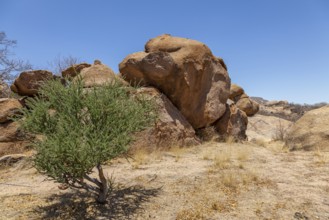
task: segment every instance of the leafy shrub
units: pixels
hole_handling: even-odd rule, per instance
[[[31,98],[27,99],[27,108],[23,112],[23,116],[22,125],[23,129],[31,133],[40,134],[44,137],[42,141],[35,142],[35,145],[37,153],[34,159],[35,167],[41,172],[57,182],[66,184],[73,188],[86,189],[99,195],[97,201],[101,203],[105,203],[108,190],[107,181],[104,175],[102,168],[103,163],[114,158],[127,151],[127,146],[131,142],[133,133],[146,127],[156,118],[156,110],[152,101],[144,99],[142,95],[133,95],[135,88],[122,86],[118,81],[105,86],[96,88],[84,89],[81,82],[73,83],[68,86],[64,86],[58,81],[49,81],[42,86],[39,97]],[[94,167],[97,167],[99,179],[90,176]]]

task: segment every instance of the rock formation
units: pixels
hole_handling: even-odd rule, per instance
[[[53,75],[51,72],[44,70],[34,70],[32,71],[22,72],[19,76],[19,77],[15,79],[14,83],[10,87],[12,91],[22,96],[33,96],[37,94],[40,87],[42,83],[43,82],[47,80],[53,79]]]
[[[247,115],[253,115],[258,111],[258,107],[244,92],[243,88],[231,84],[226,65],[222,59],[214,56],[207,46],[198,41],[166,35],[162,35],[148,41],[145,46],[145,52],[138,52],[127,56],[119,65],[120,74],[116,75],[113,71],[99,60],[95,60],[93,65],[85,63],[73,65],[62,72],[62,76],[74,83],[81,79],[86,91],[93,87],[98,87],[116,80],[123,82],[125,86],[136,85],[142,86],[136,92],[154,99],[159,110],[159,117],[152,126],[136,135],[136,139],[132,145],[132,150],[139,148],[169,148],[173,146],[187,146],[199,144],[200,140],[195,133],[195,129],[202,130],[210,127],[223,138],[231,136],[239,140],[245,140],[248,121]],[[26,145],[26,137],[21,133],[17,123],[9,120],[10,116],[23,106],[18,100],[10,99],[0,100],[0,152],[19,153],[8,150],[8,145],[14,149],[20,149]],[[22,72],[11,87],[12,91],[24,96],[33,96],[37,94],[41,84],[46,80],[57,78],[50,72],[43,70]]]
[[[328,127],[329,123],[329,105],[322,107],[308,112],[295,122],[289,130],[287,135],[286,142],[287,147],[292,150],[314,150],[329,151],[329,131]]]
[[[229,98],[234,101],[238,108],[243,111],[248,115],[246,116],[252,116],[256,114],[259,110],[259,104],[253,100],[249,98],[249,96],[244,92],[243,88],[235,84],[232,84],[231,86]]]
[[[78,77],[73,78],[73,82],[79,80],[77,79],[81,79],[83,83],[85,88],[95,87],[103,85],[107,83],[111,83],[117,76],[115,74],[112,69],[105,65],[101,64],[94,64],[89,67],[83,68],[79,74]]]
[[[230,79],[223,60],[214,56],[208,47],[200,42],[193,40],[166,35],[162,35],[148,41],[145,47],[145,52],[140,52],[129,55],[120,63],[119,68],[124,79],[131,83],[156,87],[167,96],[170,100],[180,111],[194,128],[201,128],[209,125],[216,121],[225,113],[226,107],[226,102],[229,96],[230,84]]]
[[[234,104],[230,104],[232,105],[227,105],[226,111],[224,115],[217,121],[215,122],[214,127],[221,137],[221,139],[224,139],[230,136],[231,137],[235,138],[237,140],[247,140],[246,131],[248,123],[248,119],[247,115]]]
[[[81,64],[76,64],[69,67],[63,71],[62,72],[62,77],[67,78],[69,79],[74,77],[78,75],[83,69],[91,66],[90,64],[86,63],[79,63]]]
[[[132,151],[137,148],[151,149],[160,148],[169,148],[175,146],[180,146],[180,147],[200,144],[200,140],[196,137],[195,132],[193,128],[179,111],[170,101],[165,95],[160,93],[157,89],[153,88],[138,88],[138,93],[154,99],[157,106],[158,111],[158,118],[153,126],[148,129],[141,132],[136,136],[136,141],[132,145]]]

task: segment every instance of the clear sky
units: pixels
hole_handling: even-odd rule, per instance
[[[258,96],[272,100],[286,100],[297,103],[306,103],[329,102],[329,0],[202,0],[197,1],[189,0],[168,0],[162,1],[146,0],[15,0],[0,0],[0,31],[5,31],[9,39],[17,40],[18,44],[14,50],[16,57],[29,61],[36,68],[49,68],[49,63],[60,56],[72,56],[91,63],[95,59],[99,59],[117,72],[119,64],[128,54],[143,50],[145,44],[149,39],[165,33],[177,36],[198,40],[208,45],[214,54],[223,58],[227,65],[232,82],[241,85],[250,96]]]

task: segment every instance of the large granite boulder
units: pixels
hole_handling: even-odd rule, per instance
[[[236,103],[237,107],[243,111],[248,115],[246,116],[252,116],[256,114],[259,110],[259,104],[251,99],[247,96],[246,95],[244,96],[242,95],[238,101]]]
[[[91,66],[91,64],[85,63],[81,63],[79,64],[75,64],[69,67],[63,71],[62,72],[62,77],[70,79],[78,75],[83,69]]]
[[[82,69],[78,76],[73,79],[73,82],[75,82],[80,79],[81,79],[85,88],[95,87],[105,85],[103,84],[111,83],[116,78],[118,78],[115,74],[112,69],[105,65],[100,63],[101,62],[95,62],[95,64],[90,66],[91,67],[86,67]]]
[[[12,116],[17,113],[18,113],[19,109],[21,109],[23,106],[19,100],[11,98],[0,98],[0,123],[3,123],[9,121],[11,116]]]
[[[158,117],[155,122],[150,128],[140,132],[136,135],[136,139],[132,146],[132,152],[137,148],[149,149],[151,150],[157,148],[169,148],[175,146],[180,146],[180,147],[193,145],[200,144],[200,140],[196,137],[194,129],[192,127],[184,117],[165,95],[160,93],[157,89],[153,88],[139,88],[137,93],[146,96],[146,98],[150,98],[154,99],[158,110]]]
[[[218,119],[225,113],[226,107],[226,102],[230,93],[230,79],[225,65],[222,59],[214,56],[208,47],[200,42],[193,40],[165,35],[161,35],[147,42],[145,46],[145,52],[140,52],[129,55],[120,63],[119,68],[123,78],[132,84],[138,84],[146,86],[152,86],[157,88],[166,95],[185,117],[190,124],[195,128],[201,128],[210,125]]]
[[[227,105],[226,111],[224,115],[214,124],[214,126],[219,135],[224,139],[228,137],[232,137],[237,140],[245,140],[247,139],[246,132],[248,123],[248,119],[247,115],[234,104],[229,104],[231,105]]]
[[[22,96],[33,96],[37,94],[40,87],[44,81],[49,80],[54,78],[52,73],[48,71],[44,70],[32,70],[34,71],[30,71],[22,72],[19,76],[19,77],[15,79],[14,83],[10,87],[12,91]]]
[[[286,145],[292,150],[314,150],[329,151],[329,105],[313,110],[307,112],[298,120],[291,126],[286,137]]]

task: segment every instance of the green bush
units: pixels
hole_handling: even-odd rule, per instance
[[[39,97],[27,99],[27,107],[23,112],[22,128],[30,133],[43,135],[42,141],[36,141],[35,146],[37,152],[34,159],[35,167],[41,172],[57,182],[66,184],[71,187],[86,189],[98,195],[98,202],[105,203],[108,190],[107,182],[102,169],[102,164],[127,151],[128,146],[132,139],[133,133],[142,129],[149,125],[156,118],[156,109],[153,101],[137,94],[135,88],[123,86],[117,82],[101,87],[84,89],[81,81],[64,86],[58,81],[49,81],[42,86]],[[90,176],[96,166],[98,173],[98,179]]]

